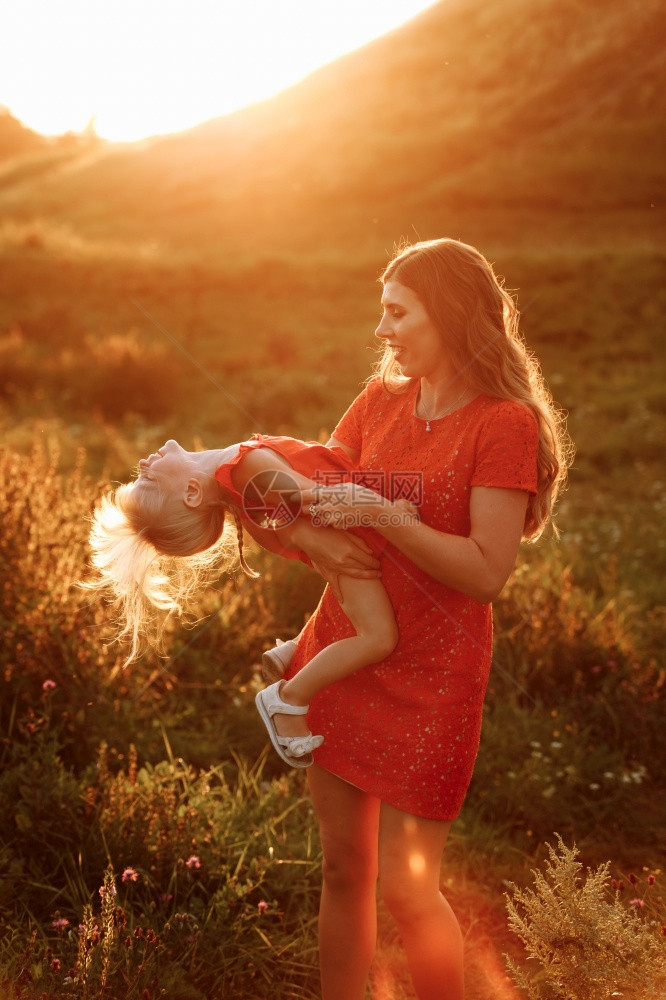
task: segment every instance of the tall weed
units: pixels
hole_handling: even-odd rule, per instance
[[[606,1000],[610,997],[625,997],[629,1000],[655,1000],[666,992],[666,943],[657,920],[644,920],[638,908],[625,905],[610,883],[608,862],[582,876],[583,865],[577,858],[577,848],[567,848],[559,836],[557,850],[550,845],[544,873],[534,870],[534,889],[512,887],[512,895],[507,897],[509,925],[522,942],[528,959],[536,963],[537,968],[528,970],[509,960],[509,967],[518,985],[526,991],[530,1000]]]

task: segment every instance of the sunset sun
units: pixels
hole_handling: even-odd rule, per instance
[[[189,4],[167,0],[120,0],[113,4],[91,0],[64,0],[56,5],[39,0],[27,0],[14,6],[3,28],[0,65],[0,102],[30,127],[47,135],[81,130],[90,124],[100,136],[113,140],[133,140],[155,134],[181,130],[276,93],[325,63],[391,29],[430,5],[433,0],[382,0],[360,3],[349,0],[245,0],[241,4],[222,0],[197,0]]]

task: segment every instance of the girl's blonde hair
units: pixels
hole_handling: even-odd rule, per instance
[[[136,482],[121,485],[100,500],[93,514],[89,540],[96,577],[83,583],[85,588],[106,593],[116,613],[117,639],[128,639],[130,647],[125,666],[140,656],[146,646],[161,647],[166,624],[170,617],[182,617],[190,611],[198,593],[238,559],[244,571],[251,576],[257,576],[244,559],[242,525],[237,509],[210,498],[195,508],[186,506],[180,497],[166,495],[158,490],[137,489]],[[233,524],[226,523],[227,510],[232,514]]]
[[[477,393],[521,403],[529,408],[537,418],[539,431],[537,492],[528,505],[523,536],[535,540],[539,537],[551,516],[556,497],[564,484],[573,453],[572,443],[566,431],[564,414],[556,406],[544,382],[537,360],[528,353],[519,330],[519,313],[514,301],[494,272],[491,264],[473,247],[453,239],[439,239],[407,245],[398,251],[381,275],[382,284],[394,280],[409,288],[419,297],[432,321],[441,333],[452,363],[465,385]],[[414,380],[403,375],[386,341],[383,354],[376,368],[386,389],[394,393],[406,391]]]

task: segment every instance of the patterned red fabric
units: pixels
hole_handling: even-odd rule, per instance
[[[490,668],[492,633],[492,608],[437,582],[389,543],[382,556],[382,580],[392,602],[399,629],[399,643],[390,658],[367,667],[323,690],[311,703],[308,720],[312,732],[324,734],[325,742],[314,754],[317,764],[391,805],[414,815],[446,821],[457,817],[469,785],[480,738],[482,707]],[[430,421],[431,431],[414,414],[416,383],[403,395],[390,395],[376,379],[357,397],[334,431],[334,438],[360,454],[359,465],[385,481],[387,495],[415,500],[413,488],[422,482],[421,520],[441,531],[465,536],[470,530],[470,492],[473,485],[536,491],[538,427],[533,412],[519,404],[482,395],[452,414]],[[353,633],[349,622],[328,587],[300,642],[288,674],[293,675],[322,648]]]

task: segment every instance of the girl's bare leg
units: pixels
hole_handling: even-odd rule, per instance
[[[340,579],[344,611],[354,627],[356,635],[333,643],[321,651],[292,678],[284,683],[280,689],[280,695],[283,700],[293,705],[307,705],[315,694],[330,684],[347,676],[363,666],[385,659],[394,649],[399,637],[392,606],[381,580],[365,580],[343,575]],[[274,718],[277,731],[282,737],[308,734],[306,717],[276,714]]]
[[[462,936],[456,917],[439,889],[442,854],[451,823],[416,817],[382,802],[379,825],[379,876],[380,892],[397,924],[406,953],[418,1000],[463,1000],[463,947]]]
[[[322,1000],[363,1000],[368,975],[376,944],[376,896],[379,801],[332,774],[314,765],[307,770],[312,799],[319,824],[323,853],[323,882],[319,921],[320,968],[322,987]]]

